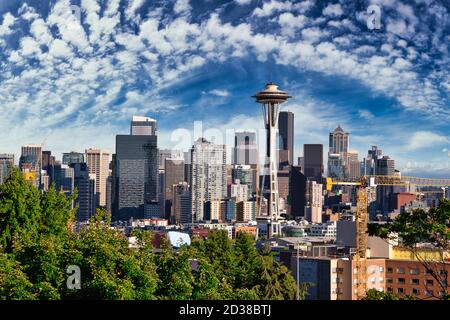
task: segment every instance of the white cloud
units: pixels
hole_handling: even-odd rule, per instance
[[[12,28],[11,28],[14,24],[16,20],[16,19],[11,13],[7,12],[3,17],[3,22],[0,26],[0,37],[11,34],[12,32]]]
[[[180,14],[189,12],[191,9],[191,7],[189,3],[189,0],[177,0],[174,7],[174,11],[176,14]]]
[[[55,56],[53,57],[65,59],[66,58],[70,58],[73,54],[70,48],[67,44],[67,43],[59,39],[55,39],[50,46],[49,51],[50,55]]]
[[[230,95],[229,91],[220,89],[216,89],[209,91],[210,94],[221,97],[226,97]]]
[[[359,110],[358,113],[360,117],[366,120],[371,120],[375,117],[369,110],[361,109],[363,110]]]
[[[239,5],[243,5],[241,6],[246,5],[247,5],[251,3],[253,1],[251,0],[235,0],[233,1]]]
[[[430,131],[416,131],[412,136],[406,148],[409,150],[414,150],[430,148],[437,148],[437,147],[450,142],[450,140],[448,137],[440,135]]]
[[[253,15],[257,17],[267,17],[272,15],[277,12],[282,11],[288,11],[292,9],[293,5],[292,3],[288,1],[284,2],[282,1],[272,0],[269,2],[265,2],[261,8],[260,7],[256,8],[253,12]]]
[[[337,17],[342,15],[343,13],[343,11],[341,6],[338,2],[337,4],[330,4],[325,8],[324,8],[322,13],[326,16]]]

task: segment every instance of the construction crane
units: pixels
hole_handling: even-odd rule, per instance
[[[404,186],[408,187],[415,186],[438,187],[445,188],[450,186],[450,179],[436,179],[405,176],[372,175],[370,176],[361,176],[358,180],[340,181],[336,181],[331,178],[326,178],[326,190],[330,192],[334,185],[353,186],[357,187],[357,204],[355,221],[356,223],[356,251],[355,256],[357,273],[356,292],[357,298],[360,299],[364,297],[367,289],[367,234],[368,212],[368,193],[370,189],[379,186]]]

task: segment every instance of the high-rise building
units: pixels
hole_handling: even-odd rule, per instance
[[[145,205],[151,205],[158,202],[158,160],[157,135],[116,135],[116,152],[113,156],[113,181],[112,196],[113,200],[112,215],[114,220],[128,220],[133,217],[134,218],[144,219]]]
[[[132,120],[130,127],[130,135],[156,135],[157,127],[157,121],[154,119],[148,117],[140,116],[134,116],[133,115]]]
[[[83,163],[85,162],[84,155],[83,153],[75,152],[76,151],[72,151],[68,153],[63,153],[62,160],[62,164],[69,165],[76,163]]]
[[[236,203],[236,221],[243,222],[255,221],[256,215],[256,202],[254,201],[242,201]]]
[[[289,199],[291,215],[295,218],[303,217],[305,216],[306,196],[306,187],[307,179],[303,173],[301,172],[301,168],[298,166],[292,166],[290,173],[290,178]]]
[[[19,162],[19,166],[22,171],[28,173],[34,173],[34,178],[29,180],[37,187],[40,188],[41,181],[42,159],[42,147],[37,145],[26,145],[22,147],[21,156]]]
[[[44,190],[49,187],[52,182],[53,182],[54,172],[52,172],[54,167],[53,166],[55,162],[55,157],[51,155],[51,151],[43,151],[42,154],[42,168],[45,172],[47,177],[45,182],[43,183],[47,184],[46,188],[44,188]]]
[[[279,114],[278,124],[279,134],[279,167],[282,168],[285,166],[289,166],[294,165],[293,159],[294,151],[294,114],[289,111],[281,111]]]
[[[382,157],[377,159],[376,162],[376,167],[375,174],[378,175],[386,175],[393,176],[395,173],[395,160],[390,158],[389,156],[384,156]]]
[[[96,192],[99,199],[98,205],[102,207],[106,206],[106,181],[109,174],[109,159],[110,153],[109,151],[96,148],[90,148],[85,151],[86,157],[86,162],[89,169],[89,173],[95,175],[96,179]]]
[[[232,151],[232,165],[257,165],[259,162],[258,149],[256,141],[256,132],[243,131],[245,132],[235,132],[235,138],[234,147]]]
[[[106,181],[106,208],[107,212],[112,213],[112,180],[113,182],[112,176],[111,169],[110,171]]]
[[[303,157],[303,163],[302,170],[305,176],[310,180],[316,181],[318,183],[322,183],[322,177],[324,172],[323,157],[323,144],[304,144]]]
[[[11,168],[14,166],[14,155],[12,154],[0,154],[0,185],[4,183],[9,176]]]
[[[394,186],[378,186],[376,189],[376,201],[378,205],[378,208],[384,216],[389,212],[389,200],[394,192]],[[383,156],[375,161],[375,175],[384,175],[391,176],[395,175],[395,160],[390,158],[389,156]]]
[[[380,149],[376,146],[372,146],[372,147],[368,152],[367,158],[364,158],[362,162],[362,166],[361,175],[375,175],[376,173],[376,160],[382,157],[382,150]]]
[[[329,135],[329,141],[328,164],[328,176],[336,178],[341,179],[348,176],[348,162],[349,140],[349,134],[342,129],[340,125],[333,131]]]
[[[216,145],[203,138],[199,138],[192,147],[191,152],[191,182],[192,218],[196,221],[200,221],[204,220],[204,202],[208,201],[221,200],[225,198],[227,194],[226,175],[226,145]]]
[[[248,186],[248,193],[250,197],[254,195],[256,192],[257,188],[257,184],[258,178],[257,180],[258,172],[250,165],[234,165],[232,169],[232,180],[234,184],[238,180],[239,180],[240,184],[244,184]]]
[[[165,218],[169,220],[171,216],[175,216],[172,212],[173,190],[173,186],[178,184],[184,182],[184,171],[185,167],[184,160],[181,156],[177,158],[166,158],[165,161],[164,188],[165,210]]]
[[[78,221],[87,221],[94,215],[96,206],[96,202],[97,198],[95,190],[95,176],[89,174],[89,170],[86,163],[73,163],[69,166],[73,168],[74,178],[74,186],[77,191],[77,198],[74,203],[79,207],[76,216]]]
[[[54,165],[52,170],[54,174],[53,178],[53,182],[57,191],[62,192],[68,195],[72,193],[75,187],[74,182],[74,168],[67,165],[63,164],[59,161],[55,161]]]
[[[187,182],[183,182],[173,185],[173,189],[172,194],[173,198],[172,203],[173,208],[172,212],[173,216],[170,220],[176,224],[184,224],[192,222],[191,211],[191,196]]]
[[[243,201],[247,201],[249,198],[249,194],[248,185],[244,184],[241,184],[239,179],[237,179],[234,184],[230,185],[230,197],[234,199],[237,202]]]
[[[316,223],[322,223],[322,211],[324,199],[323,198],[323,185],[315,182],[317,181],[307,181],[306,186],[306,208],[305,212],[306,218],[309,222]]]
[[[353,179],[358,179],[360,176],[360,166],[359,155],[357,151],[349,151],[348,154],[348,178]]]

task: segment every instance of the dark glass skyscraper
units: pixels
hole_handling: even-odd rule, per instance
[[[74,169],[74,186],[77,191],[78,195],[76,201],[76,205],[78,205],[78,210],[76,215],[78,221],[87,221],[94,214],[97,202],[97,197],[95,191],[95,178],[90,179],[89,171],[88,167],[86,163],[74,163],[69,166]]]
[[[291,207],[291,215],[295,218],[300,217],[304,217],[305,213],[306,197],[306,189],[307,179],[304,174],[302,174],[300,166],[292,166],[290,171],[289,196],[288,200]]]
[[[304,168],[302,168],[305,176],[310,180],[316,181],[318,183],[322,183],[322,176],[324,171],[323,158],[323,144],[304,144],[304,150],[303,155],[304,153],[303,162]]]
[[[116,153],[113,158],[113,188],[112,192],[113,196],[113,214],[112,216],[114,220],[129,220],[131,217],[143,219],[146,205],[153,205],[158,202],[158,160],[157,137],[154,135],[116,135]]]
[[[279,114],[278,126],[279,132],[279,164],[280,168],[281,168],[287,165],[294,165],[293,159],[294,149],[294,114],[289,111],[281,111]]]

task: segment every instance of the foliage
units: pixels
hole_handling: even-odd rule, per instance
[[[153,243],[154,234],[150,232],[136,232],[138,248],[131,248],[126,237],[118,231],[110,228],[110,215],[104,210],[98,210],[89,222],[89,226],[77,232],[73,230],[75,214],[72,204],[77,195],[68,197],[56,191],[52,185],[47,192],[41,192],[23,179],[19,171],[13,170],[11,176],[0,188],[0,299],[54,300],[65,299],[226,299],[294,299],[296,291],[295,281],[287,268],[274,260],[267,250],[262,254],[257,251],[252,236],[239,232],[235,241],[230,240],[224,231],[211,232],[207,239],[195,239],[191,245],[174,250],[167,241],[162,240],[161,249],[156,252]],[[67,268],[72,265],[80,266],[81,274],[81,289],[68,289],[66,283],[68,277]],[[301,298],[308,290],[302,287]]]
[[[366,296],[362,299],[365,300],[415,300],[414,296],[406,295],[402,297],[401,297],[393,293],[379,291],[375,289],[370,289],[366,292]]]

